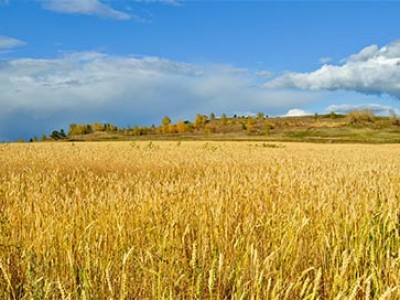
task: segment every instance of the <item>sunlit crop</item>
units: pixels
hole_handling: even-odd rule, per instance
[[[0,299],[400,299],[400,145],[328,145],[250,142],[147,142],[42,143],[20,144],[0,144]]]

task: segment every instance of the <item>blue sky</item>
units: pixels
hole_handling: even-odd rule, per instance
[[[399,22],[400,2],[391,1],[203,1],[143,0],[139,1],[63,0],[0,0],[0,140],[11,140],[20,137],[27,138],[61,128],[67,129],[69,123],[110,122],[122,126],[141,124],[159,124],[162,117],[167,114],[175,121],[182,119],[192,119],[197,112],[204,113],[250,114],[262,111],[269,115],[302,114],[306,113],[345,112],[355,108],[370,108],[379,113],[388,113],[391,109],[400,110],[400,45]]]

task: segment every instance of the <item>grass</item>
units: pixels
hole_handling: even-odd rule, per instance
[[[96,132],[83,135],[70,136],[66,139],[70,141],[110,141],[115,140],[124,141],[133,139],[150,141],[153,140],[182,140],[187,141],[192,140],[225,141],[234,140],[239,141],[243,140],[254,141],[280,141],[303,142],[336,143],[400,143],[400,132],[399,121],[389,117],[373,117],[373,121],[368,121],[360,119],[356,122],[352,120],[349,116],[339,116],[331,119],[330,115],[320,115],[322,116],[284,117],[279,117],[264,119],[253,119],[253,130],[249,132],[246,127],[248,122],[247,118],[228,118],[226,125],[219,119],[209,120],[203,129],[196,129],[190,130],[184,133],[161,133],[157,131],[148,134],[148,135],[136,136],[131,132],[122,129],[116,132]]]
[[[249,142],[175,142],[133,142],[0,144],[0,299],[400,299],[400,209],[398,203],[400,195],[400,148],[396,145],[344,145]]]
[[[339,143],[365,143],[369,144],[376,143],[374,144],[389,143],[398,143],[400,140],[399,130],[392,128],[382,128],[380,129],[376,128],[362,127],[344,126],[342,127],[331,127],[309,128],[307,129],[303,128],[299,128],[292,130],[283,130],[269,136],[270,140],[294,141],[307,142],[311,142],[330,143],[334,142]]]

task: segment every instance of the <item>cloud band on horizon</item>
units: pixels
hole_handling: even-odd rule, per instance
[[[176,120],[194,117],[195,113],[225,113],[230,114],[235,111],[264,112],[268,114],[278,114],[293,107],[320,101],[322,97],[321,93],[310,93],[266,90],[257,85],[258,78],[249,70],[241,69],[226,65],[197,65],[155,57],[113,56],[96,52],[70,53],[54,59],[43,59],[23,58],[3,61],[0,65],[0,88],[2,92],[0,99],[0,136],[14,136],[20,132],[34,132],[40,128],[44,132],[75,122],[107,121],[123,126],[138,124],[158,123],[165,114]]]

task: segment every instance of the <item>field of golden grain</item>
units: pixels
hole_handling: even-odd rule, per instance
[[[400,145],[347,145],[271,144],[250,142],[94,142],[90,143],[56,143],[0,144],[0,299],[400,299]]]

